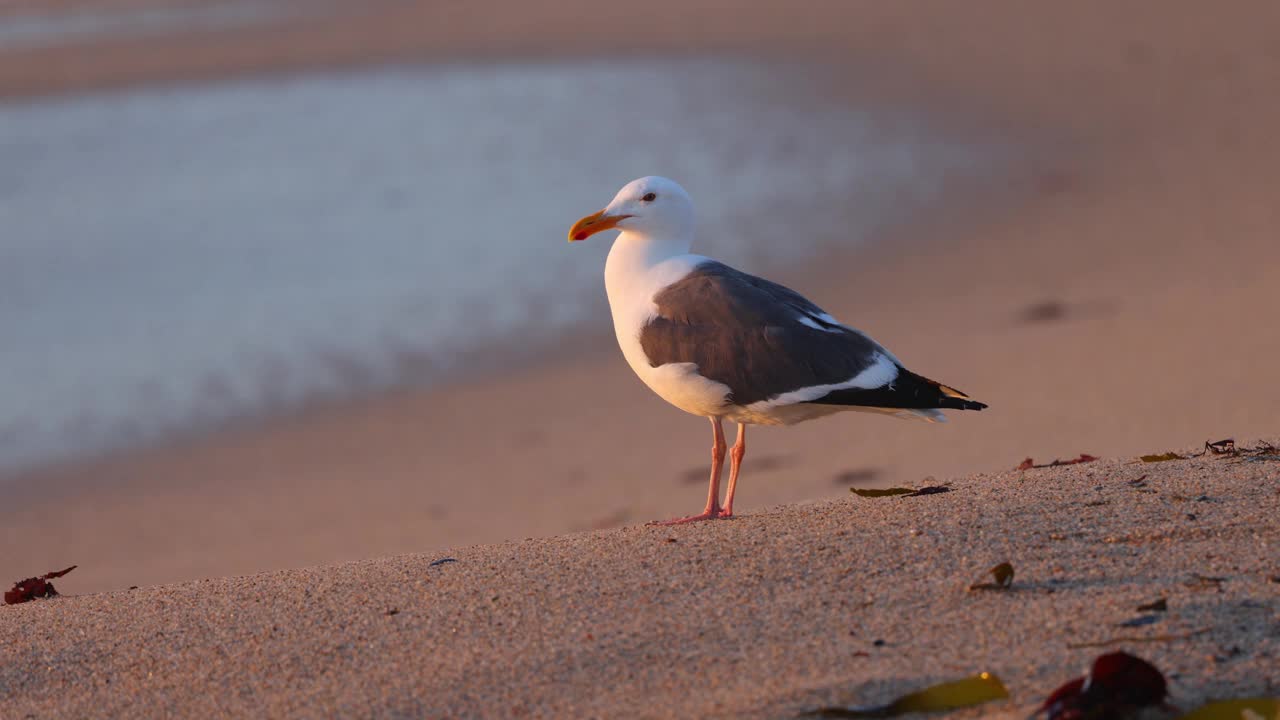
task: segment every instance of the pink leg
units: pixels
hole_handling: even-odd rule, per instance
[[[712,416],[713,437],[712,462],[707,503],[702,514],[666,521],[655,521],[649,524],[666,525],[672,525],[711,519],[723,516],[719,504],[719,482],[726,450],[726,443],[720,418]]]
[[[739,423],[738,427],[737,438],[735,443],[730,450],[731,466],[724,505],[720,517],[725,518],[731,517],[735,491],[741,465],[746,450],[745,435],[745,424]]]

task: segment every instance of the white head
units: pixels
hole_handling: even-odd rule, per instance
[[[694,230],[694,215],[692,203],[686,191],[675,181],[660,176],[648,176],[630,182],[621,189],[605,209],[581,219],[569,231],[569,242],[584,240],[596,233],[615,228],[625,232],[658,240],[670,240],[691,241]]]

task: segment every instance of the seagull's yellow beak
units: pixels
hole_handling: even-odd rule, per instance
[[[582,241],[594,234],[614,228],[617,224],[632,215],[606,215],[605,210],[597,212],[582,218],[573,225],[568,234],[568,242]]]

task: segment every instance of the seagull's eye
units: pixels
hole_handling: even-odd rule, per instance
[[[641,199],[645,202],[652,202],[656,200],[656,193],[651,192],[644,195]]]

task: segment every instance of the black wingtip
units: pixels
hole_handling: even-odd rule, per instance
[[[946,409],[968,410],[979,411],[986,409],[988,405],[982,402],[945,396],[939,399],[938,407]]]

